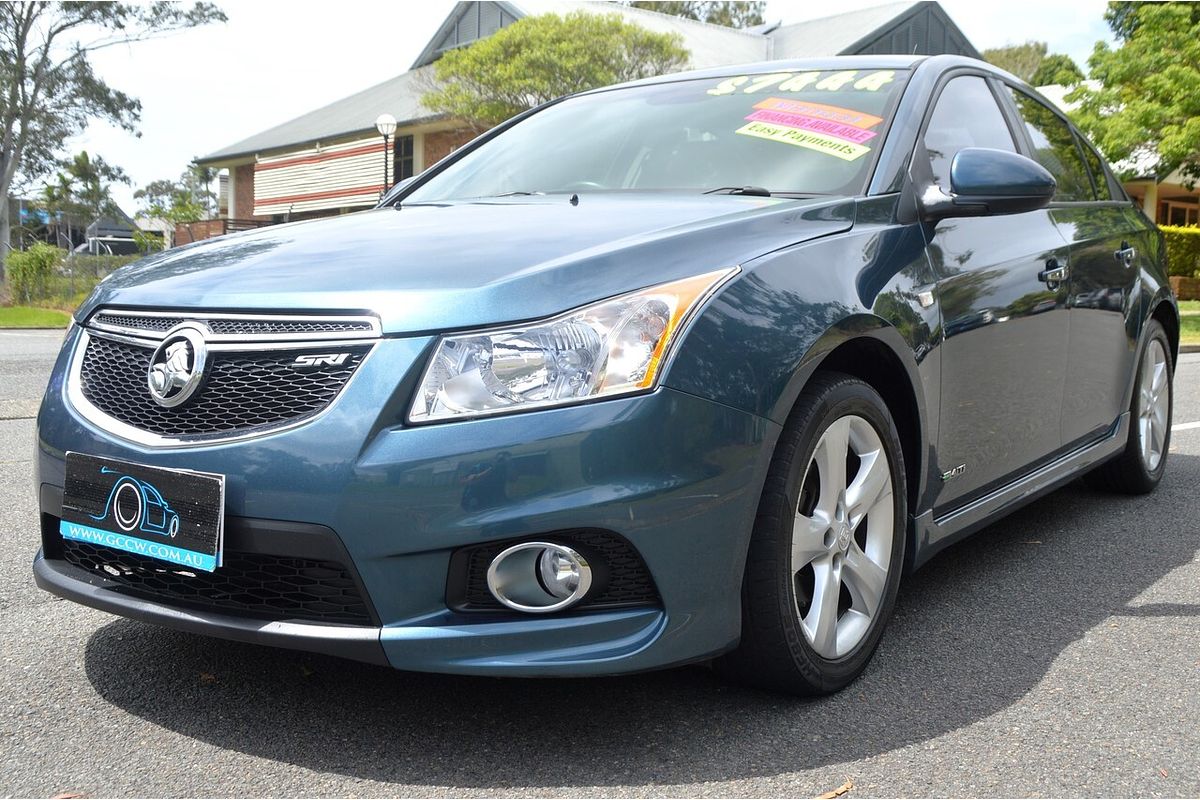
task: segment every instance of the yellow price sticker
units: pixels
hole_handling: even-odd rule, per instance
[[[811,88],[820,91],[841,91],[849,88],[855,91],[877,91],[895,80],[895,70],[878,70],[860,76],[860,70],[845,70],[836,72],[824,73],[814,71],[800,72],[787,72],[748,76],[735,76],[721,80],[717,85],[707,90],[708,95],[721,96],[737,93],[754,94],[769,88],[781,92],[796,92]]]
[[[734,133],[805,148],[848,161],[853,161],[870,152],[871,148],[833,137],[786,126],[769,124],[761,122],[751,122],[738,129]]]

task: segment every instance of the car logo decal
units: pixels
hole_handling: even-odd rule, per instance
[[[204,336],[204,329],[195,323],[182,323],[169,330],[151,358],[147,376],[147,384],[151,396],[158,405],[169,408],[178,406],[186,402],[198,389],[203,378],[207,360],[207,347]]]

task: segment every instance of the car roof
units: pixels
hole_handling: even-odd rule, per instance
[[[889,55],[855,55],[767,61],[730,65],[676,73],[633,81],[579,93],[587,94],[621,88],[669,83],[688,80],[797,71],[822,71],[864,69],[913,69],[922,64],[939,72],[952,68],[968,66],[998,75],[1020,84],[1025,84],[1020,79],[986,62],[965,56],[945,54],[936,56],[893,54]]]

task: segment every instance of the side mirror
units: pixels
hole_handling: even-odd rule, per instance
[[[951,193],[947,195],[937,185],[930,185],[920,198],[923,215],[928,219],[1020,213],[1046,207],[1056,191],[1056,181],[1048,171],[1032,159],[1012,152],[985,148],[964,148],[955,155],[950,168]]]

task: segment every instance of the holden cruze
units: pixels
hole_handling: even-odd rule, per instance
[[[76,312],[39,413],[37,473],[42,529],[34,576],[45,590],[116,614],[214,636],[329,653],[410,670],[526,676],[613,674],[711,659],[728,676],[797,694],[836,691],[862,671],[884,632],[902,576],[960,538],[1079,475],[1116,492],[1150,492],[1166,470],[1179,324],[1159,237],[1094,149],[1063,115],[1014,77],[969,58],[883,56],[774,63],[677,75],[568,97],[510,120],[387,195],[372,212],[256,230],[167,251],[113,273]],[[144,494],[116,486],[149,486],[178,519],[166,537]]]

